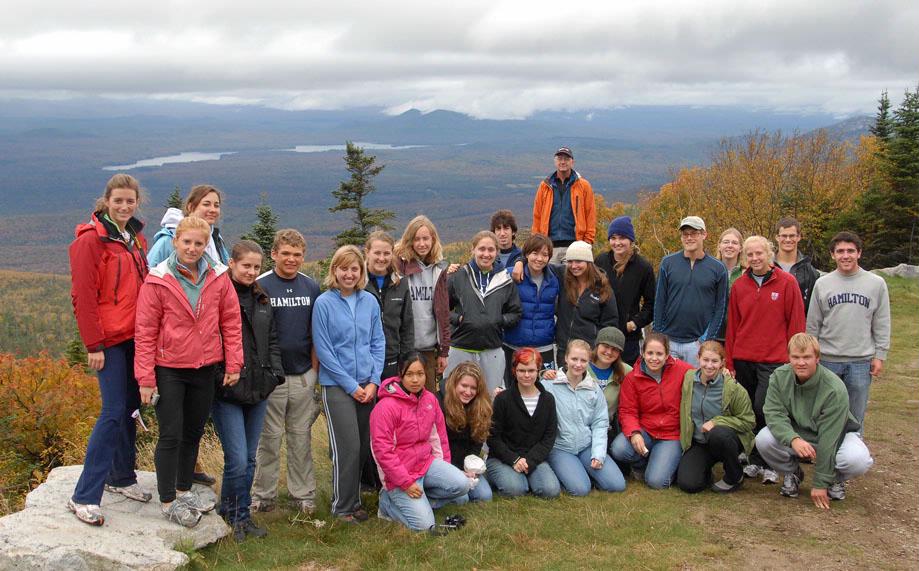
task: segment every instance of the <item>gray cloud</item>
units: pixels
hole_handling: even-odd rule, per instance
[[[204,0],[193,2],[142,2],[34,0],[28,3],[16,0],[0,21],[0,92],[24,94],[59,93],[148,96],[267,105],[286,108],[334,108],[375,105],[391,108],[451,109],[482,117],[521,117],[542,109],[583,109],[629,104],[738,104],[847,113],[872,110],[881,89],[890,89],[892,98],[918,81],[919,4],[910,0],[739,3],[735,0],[614,2],[604,5],[582,2],[557,3],[541,0],[467,1],[453,5],[405,0],[373,3],[343,0],[335,4]]]

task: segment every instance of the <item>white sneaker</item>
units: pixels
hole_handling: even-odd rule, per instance
[[[846,491],[845,482],[835,482],[827,489],[828,496],[831,500],[835,500],[840,501],[846,499]]]
[[[106,484],[103,489],[108,492],[123,495],[129,499],[145,503],[150,501],[152,498],[152,494],[143,490],[137,483],[135,483],[128,486],[118,487]]]
[[[99,505],[91,504],[77,504],[72,498],[68,500],[67,508],[81,521],[90,525],[98,526],[102,526],[105,520],[104,516]]]
[[[216,502],[212,500],[207,502],[203,501],[197,493],[191,490],[178,493],[176,497],[176,502],[185,504],[189,508],[202,514],[209,512],[216,507]]]
[[[762,484],[765,485],[774,484],[778,483],[778,475],[775,471],[770,468],[762,468]]]
[[[748,464],[743,468],[743,473],[744,477],[753,479],[759,476],[763,473],[763,469],[761,466],[754,464]]]

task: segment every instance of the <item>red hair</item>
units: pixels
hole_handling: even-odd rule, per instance
[[[518,364],[529,364],[531,361],[535,363],[537,369],[541,369],[543,364],[542,356],[539,352],[532,348],[525,348],[516,349],[513,355],[512,360],[512,370],[515,371]]]

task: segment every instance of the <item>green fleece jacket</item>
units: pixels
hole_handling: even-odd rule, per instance
[[[725,374],[723,378],[724,384],[722,395],[722,414],[711,419],[715,425],[728,427],[736,432],[745,452],[749,454],[753,447],[755,418],[750,400],[746,390],[729,375]],[[680,442],[684,452],[691,446],[695,428],[692,418],[691,409],[693,393],[693,384],[696,378],[697,369],[691,369],[684,375],[680,408]]]
[[[835,456],[845,434],[859,429],[859,424],[849,411],[848,393],[842,381],[828,369],[818,364],[815,374],[805,382],[799,384],[790,363],[776,369],[771,375],[763,410],[767,425],[777,441],[786,446],[791,446],[792,439],[799,437],[813,445],[816,451],[815,470],[812,487],[820,489],[828,488],[835,480]]]

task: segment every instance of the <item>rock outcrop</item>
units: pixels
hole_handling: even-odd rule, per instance
[[[915,279],[919,277],[919,266],[902,263],[894,267],[874,270],[876,273],[880,273],[892,276],[911,278]]]
[[[205,515],[195,528],[187,529],[162,518],[156,492],[155,473],[138,471],[138,483],[153,494],[154,499],[145,504],[130,500],[118,494],[104,493],[101,506],[106,518],[104,526],[95,527],[79,522],[66,507],[83,467],[78,465],[58,468],[51,472],[46,482],[27,495],[24,511],[0,518],[0,570],[14,569],[71,570],[171,570],[188,563],[188,556],[174,547],[201,548],[229,534],[231,528],[214,512]],[[214,499],[214,490],[197,484],[194,489],[204,498]]]

